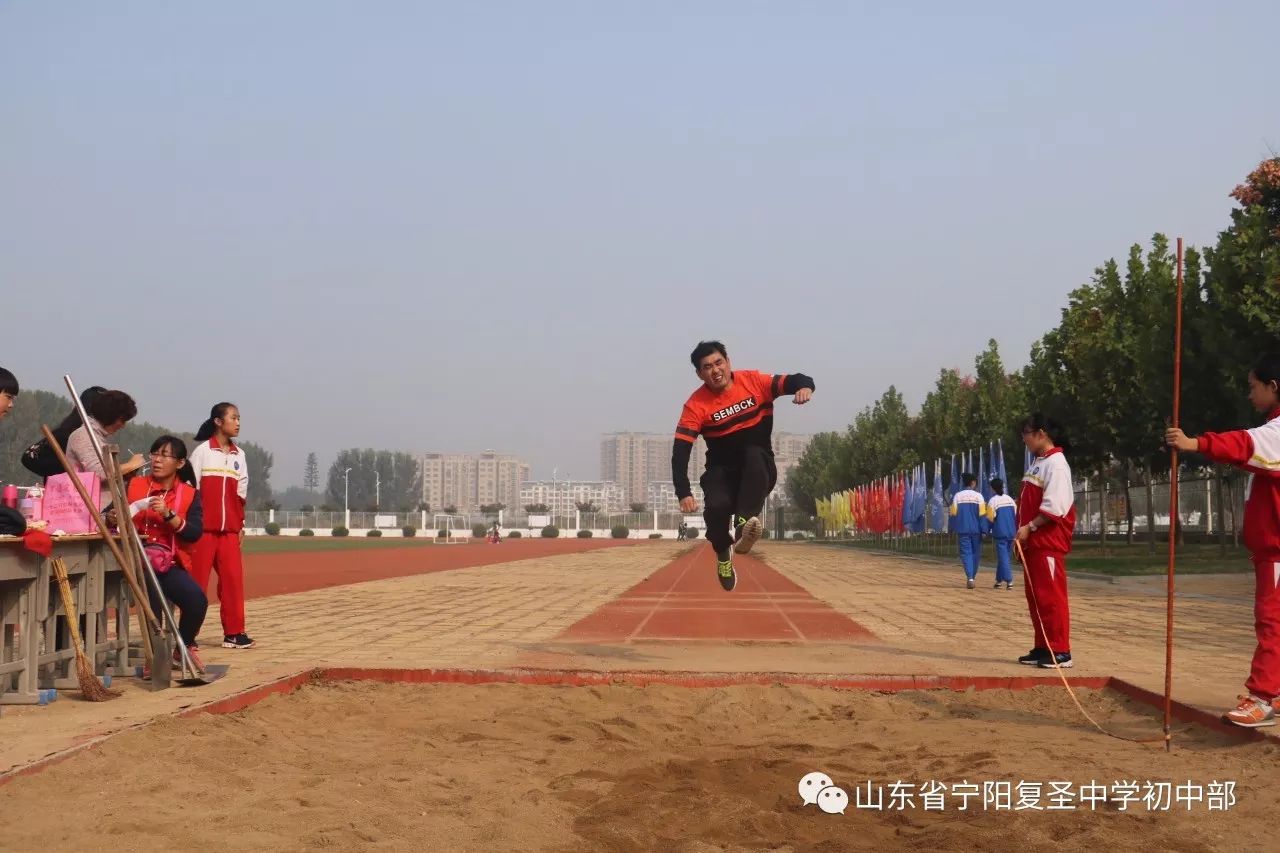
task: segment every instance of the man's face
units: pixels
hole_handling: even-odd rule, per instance
[[[0,392],[0,419],[4,418],[10,411],[13,408],[15,397],[7,392]]]
[[[731,366],[727,357],[716,351],[700,360],[697,370],[697,374],[707,387],[714,392],[719,392],[725,390],[731,382]]]

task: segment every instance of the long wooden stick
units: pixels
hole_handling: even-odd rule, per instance
[[[1166,607],[1166,646],[1164,692],[1164,717],[1163,721],[1166,751],[1171,751],[1173,637],[1176,547],[1176,533],[1179,521],[1178,512],[1179,463],[1176,445],[1172,450],[1170,458],[1170,516],[1168,551]],[[1183,238],[1179,237],[1177,241],[1174,372],[1172,402],[1172,427],[1180,427],[1180,398],[1182,339],[1183,267],[1184,250]]]
[[[106,487],[110,490],[112,504],[117,508],[117,519],[124,553],[132,566],[137,568],[134,576],[140,588],[147,589],[145,554],[137,544],[134,535],[135,529],[131,517],[122,521],[122,516],[130,516],[129,504],[122,481],[116,482],[119,477],[118,461],[114,446],[103,448],[103,458]],[[143,641],[148,659],[154,658],[154,643],[150,635],[144,631]],[[157,632],[162,631],[163,627],[159,616],[153,614]],[[154,671],[154,660],[152,666]]]
[[[150,608],[148,598],[140,588],[132,571],[132,567],[115,539],[111,536],[109,528],[101,514],[89,496],[83,484],[70,464],[60,446],[46,424],[41,426],[42,433],[63,467],[92,517],[107,545],[120,567],[135,598],[144,637],[149,639],[149,629],[158,624],[154,614]],[[127,517],[128,507],[117,506],[117,514],[124,513]],[[122,523],[131,523],[126,517]]]

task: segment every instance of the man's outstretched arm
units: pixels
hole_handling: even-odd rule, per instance
[[[774,375],[772,382],[773,397],[793,395],[795,404],[804,404],[811,398],[815,388],[814,380],[804,373]]]

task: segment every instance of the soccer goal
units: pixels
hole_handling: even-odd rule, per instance
[[[433,527],[435,531],[434,542],[438,544],[457,544],[469,542],[471,537],[470,525],[466,516],[442,514],[438,513],[433,515]]]

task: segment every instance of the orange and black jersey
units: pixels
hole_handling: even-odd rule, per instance
[[[760,446],[772,453],[773,402],[778,396],[791,395],[803,388],[815,389],[814,380],[802,374],[772,375],[749,370],[737,370],[732,373],[732,383],[727,390],[717,393],[702,385],[688,398],[676,428],[672,459],[673,482],[677,496],[682,499],[692,494],[688,476],[688,466],[693,444],[700,434],[707,444],[707,466],[737,467],[744,447]]]

